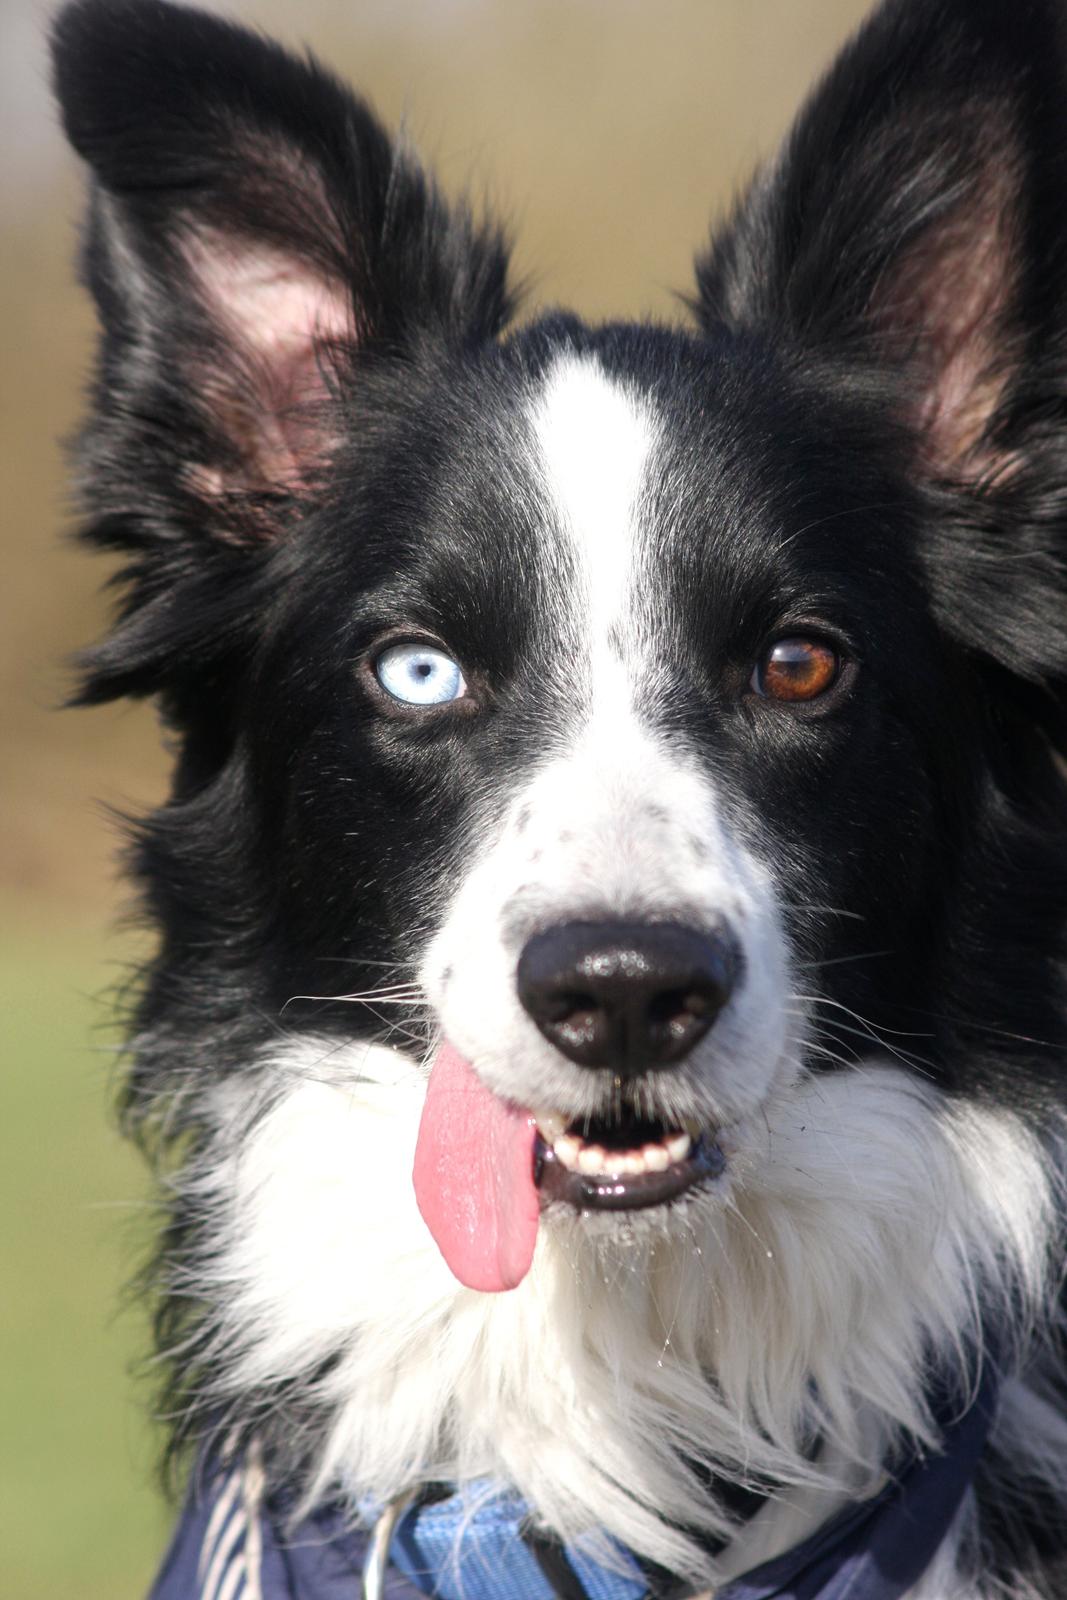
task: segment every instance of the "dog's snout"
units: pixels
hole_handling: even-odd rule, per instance
[[[701,932],[673,923],[571,923],[554,926],[528,940],[518,962],[517,984],[520,1001],[543,1035],[568,1058],[583,1066],[610,1069],[624,1078],[673,1064],[685,1056],[707,1032],[731,995],[740,965],[736,943],[726,930]]]

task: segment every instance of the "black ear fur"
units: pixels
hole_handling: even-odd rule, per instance
[[[205,13],[159,0],[77,0],[58,15],[53,36],[56,88],[68,137],[108,193],[120,199],[134,246],[165,237],[179,215],[190,216],[305,252],[322,272],[348,281],[360,327],[378,339],[399,339],[417,323],[435,323],[455,335],[497,332],[510,313],[506,253],[498,233],[476,228],[462,206],[451,211],[408,153],[394,144],[367,106],[313,59],[299,60],[258,34]]]
[[[973,449],[998,417],[1008,380],[1063,318],[1067,228],[1063,196],[1066,16],[1054,0],[891,0],[873,15],[840,56],[799,117],[776,163],[759,178],[697,264],[699,317],[706,328],[755,329],[829,358],[865,359],[909,368],[908,397],[921,390],[915,421],[935,434],[932,468],[977,477],[988,465]],[[940,411],[955,408],[960,428],[940,428],[930,409],[930,390],[947,384]],[[963,359],[967,372],[945,372]]]
[[[929,490],[932,512],[926,558],[941,622],[968,649],[1038,688],[1034,705],[1058,742],[1067,680],[1067,11],[1055,0],[891,0],[873,15],[842,53],[799,117],[777,161],[757,180],[697,264],[697,316],[708,333],[723,327],[773,341],[808,372],[820,372],[843,392],[885,397],[888,426],[900,426],[914,477]]]
[[[464,206],[449,207],[409,153],[391,140],[368,108],[314,61],[297,59],[259,35],[201,12],[155,0],[75,0],[54,23],[55,84],[67,134],[94,174],[84,265],[101,316],[102,340],[92,419],[83,439],[92,541],[127,552],[125,624],[92,658],[85,699],[149,693],[167,684],[170,664],[194,647],[202,663],[218,628],[232,641],[240,606],[225,581],[240,556],[247,600],[248,561],[277,541],[295,514],[315,497],[321,473],[345,427],[345,397],[362,363],[405,354],[424,342],[491,339],[511,314],[505,243],[497,230],[476,225]]]

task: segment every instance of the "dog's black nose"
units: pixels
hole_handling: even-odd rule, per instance
[[[740,962],[739,951],[727,932],[699,932],[677,924],[573,922],[553,927],[529,939],[518,961],[517,984],[520,1002],[545,1037],[568,1058],[585,1067],[607,1068],[624,1077],[667,1066],[679,1060],[704,1036],[731,995]]]

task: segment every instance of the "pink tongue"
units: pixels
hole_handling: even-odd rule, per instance
[[[533,1177],[535,1126],[530,1114],[499,1099],[484,1086],[468,1062],[447,1044],[441,1047],[431,1070],[414,1159],[413,1177],[417,1205],[452,1273],[469,1288],[492,1292],[514,1288],[527,1274],[534,1254],[539,1216],[539,1200]]]

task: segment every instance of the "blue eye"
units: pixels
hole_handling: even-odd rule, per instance
[[[468,690],[459,664],[440,649],[422,643],[399,643],[385,649],[375,660],[374,669],[378,681],[388,694],[402,703],[417,706],[436,706],[459,700]]]

